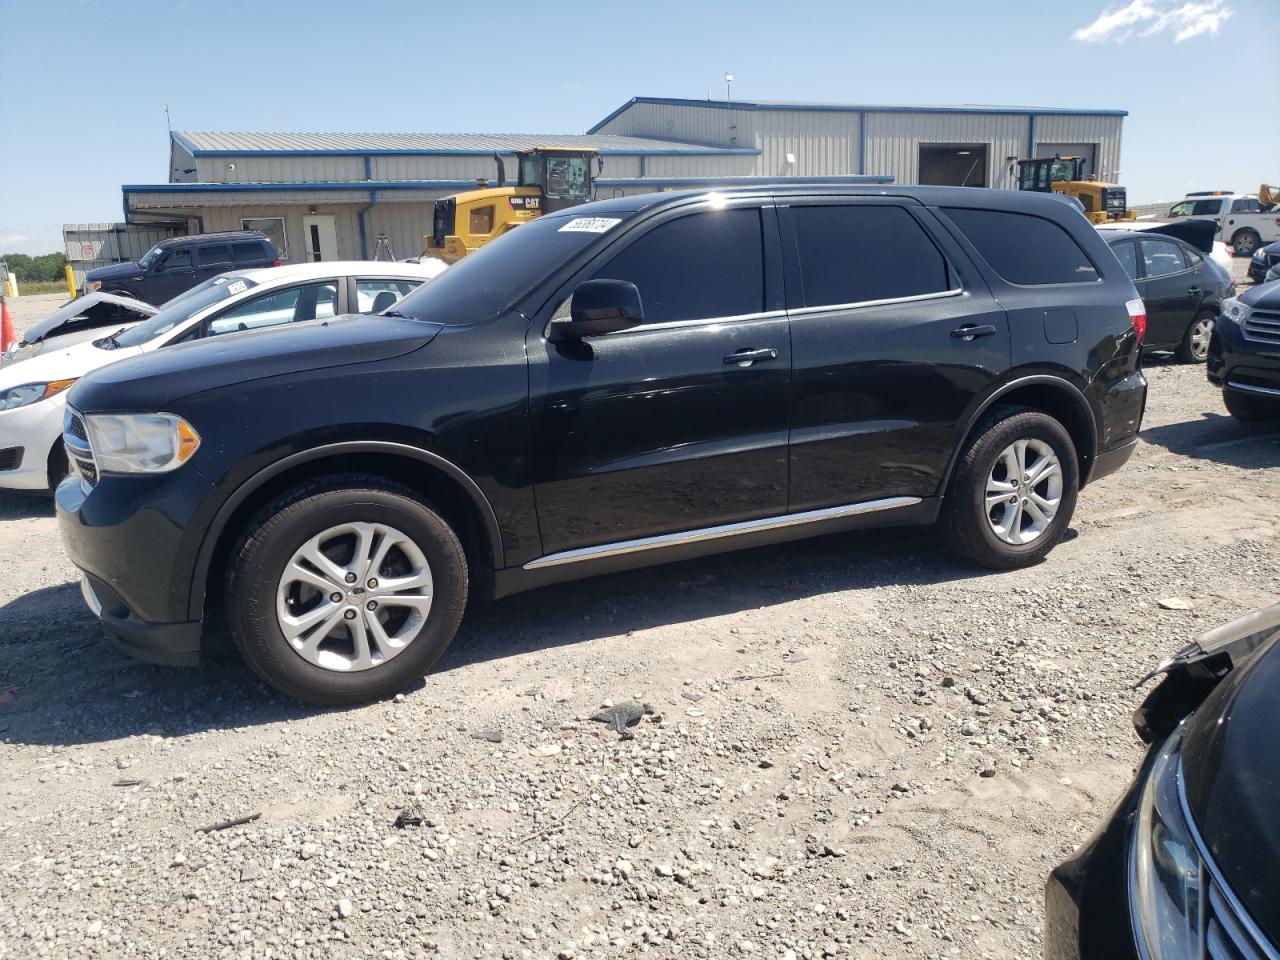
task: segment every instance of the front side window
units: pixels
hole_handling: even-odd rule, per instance
[[[591,279],[613,279],[633,282],[640,292],[645,324],[757,314],[764,310],[764,271],[760,211],[756,208],[738,208],[703,212],[668,221],[648,231],[596,271]]]
[[[905,209],[896,206],[874,205],[844,205],[836,206],[798,206],[790,208],[802,272],[804,305],[810,307],[895,299],[945,292],[950,288],[947,263],[923,227]]]
[[[387,278],[367,278],[356,280],[357,303],[357,313],[378,313],[390,308],[419,285],[421,281]]]
[[[208,336],[259,329],[290,323],[335,316],[337,307],[337,284],[334,280],[274,291],[241,304],[209,321]]]
[[[161,246],[155,246],[149,250],[142,256],[138,262],[139,266],[143,269],[149,269],[161,254],[162,250]]]
[[[192,265],[192,251],[188,249],[186,250],[180,250],[169,253],[162,262],[162,268],[165,272],[178,270],[190,269]]]
[[[996,273],[1010,283],[1022,285],[1044,285],[1097,281],[1099,276],[1091,261],[1073,237],[1061,225],[1037,216],[1015,212],[964,208],[947,208],[943,211],[959,228]]]
[[[1174,205],[1171,209],[1169,215],[1173,217],[1191,216],[1195,205],[1192,201],[1184,201]]]
[[[1112,249],[1130,279],[1134,280],[1138,279],[1137,259],[1135,245],[1131,242],[1120,242],[1112,245]]]
[[[1198,200],[1193,204],[1192,213],[1193,216],[1203,216],[1216,217],[1222,210],[1224,201],[1220,199],[1216,198],[1207,200]]]
[[[1180,246],[1169,240],[1145,238],[1139,241],[1147,279],[1174,274],[1186,269]]]

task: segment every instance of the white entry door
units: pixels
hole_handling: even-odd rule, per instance
[[[336,223],[334,215],[305,215],[302,220],[307,262],[329,261],[338,259],[336,240]]]

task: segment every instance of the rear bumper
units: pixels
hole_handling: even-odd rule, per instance
[[[1096,455],[1087,482],[1091,483],[1116,472],[1131,458],[1136,449],[1137,439],[1136,437],[1111,449]]]

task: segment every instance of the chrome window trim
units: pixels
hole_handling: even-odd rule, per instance
[[[786,310],[776,310],[748,314],[708,318],[703,318],[647,324],[642,322],[635,326],[589,337],[584,339],[598,340],[657,330],[677,329],[744,322],[757,320],[782,319],[788,315]],[[555,317],[547,322],[543,332],[543,338],[549,338]]]
[[[804,316],[833,311],[841,311],[862,308],[932,301],[959,296],[965,293],[965,289],[960,287],[933,293],[855,302],[798,308],[789,310],[790,317]]]
[[[523,569],[531,570],[594,559],[600,559],[667,547],[718,539],[744,534],[771,530],[915,505],[923,501],[918,497],[903,496],[762,518],[569,550],[543,556],[524,564]]]
[[[1249,912],[1239,900],[1212,857],[1193,816],[1186,795],[1182,761],[1180,757],[1177,774],[1179,802],[1184,820],[1199,855],[1204,870],[1208,872],[1213,884],[1219,891],[1233,913],[1233,918],[1253,940],[1252,944],[1266,960],[1280,960],[1280,953],[1261,930]]]

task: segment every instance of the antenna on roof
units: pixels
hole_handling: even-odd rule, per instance
[[[170,104],[165,100],[163,107],[166,118],[166,125],[168,133],[171,135],[172,132],[170,116]]]

